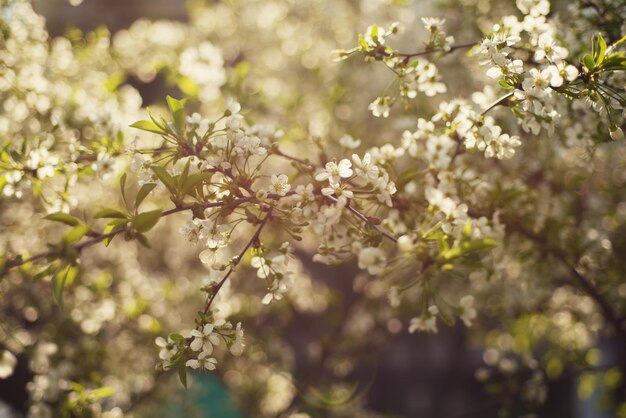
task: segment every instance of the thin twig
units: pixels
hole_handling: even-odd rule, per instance
[[[398,53],[395,55],[401,57],[410,58],[427,55],[438,52],[452,52],[461,49],[470,48],[478,44],[477,42],[468,43],[452,45],[449,49],[438,48],[428,49],[414,53]]]
[[[499,105],[503,104],[503,103],[511,97],[515,93],[511,92],[499,98],[495,101],[482,112],[481,112],[480,116],[484,116],[485,115],[490,111]]]
[[[262,230],[271,217],[273,208],[270,208],[266,216],[261,221],[257,229],[254,234],[246,244],[240,253],[232,263],[228,271],[222,279],[212,290],[209,296],[208,294],[203,313],[205,316],[208,312],[213,302],[218,293],[227,280],[241,261],[246,253],[252,245],[258,246],[259,242],[259,238]]]
[[[56,258],[62,255],[62,253],[58,251],[48,251],[33,256],[27,259],[22,259],[18,257],[6,263],[5,268],[2,272],[3,274],[14,268],[45,258]],[[73,248],[76,252],[79,252],[86,248],[94,245],[108,238],[111,238],[127,230],[127,226],[123,226],[105,234],[100,234],[90,239],[74,245]],[[241,198],[228,202],[220,201],[201,204],[199,206],[205,209],[218,207],[230,204],[239,205],[253,199],[249,197]],[[192,209],[199,205],[193,204],[189,205],[185,205],[173,208],[162,213],[161,217],[169,216],[170,215]]]
[[[395,237],[389,232],[385,228],[378,226],[380,225],[375,224],[371,218],[363,214],[353,207],[352,207],[349,202],[346,206],[347,209],[361,220],[366,223],[371,224],[381,235],[390,240],[397,243],[397,238]],[[332,196],[325,196],[327,197],[335,202],[339,202],[336,198]]]
[[[612,324],[618,334],[626,338],[626,330],[624,326],[624,318],[620,318],[608,301],[593,284],[592,280],[582,274],[576,266],[569,261],[567,255],[562,249],[552,246],[545,238],[538,235],[520,225],[513,223],[507,223],[506,226],[539,244],[543,250],[552,255],[568,270],[581,287],[584,292],[593,299],[600,308],[608,322]]]

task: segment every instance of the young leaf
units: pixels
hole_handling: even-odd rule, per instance
[[[63,292],[65,287],[71,284],[74,280],[78,272],[77,266],[68,265],[60,271],[54,276],[53,285],[53,296],[54,298],[61,308],[63,308]]]
[[[140,233],[139,233],[135,235],[135,239],[146,248],[150,249],[151,247],[150,243],[146,236]]]
[[[179,134],[183,134],[185,132],[186,124],[186,115],[184,107],[185,100],[179,100],[175,99],[170,96],[167,96],[168,105],[172,113],[174,121],[174,125]]]
[[[127,222],[125,218],[124,220],[114,220],[112,221],[104,228],[103,233],[105,235],[109,234],[115,230],[119,228]],[[112,240],[116,235],[111,235],[113,236],[108,237],[103,240],[104,246],[108,246]]]
[[[139,206],[148,195],[156,186],[156,184],[152,183],[145,183],[140,189],[137,194],[134,206],[136,210]]]
[[[181,191],[184,193],[188,193],[189,191],[200,183],[204,181],[210,181],[212,174],[210,173],[195,173],[188,176],[182,183]]]
[[[125,214],[118,210],[110,208],[106,208],[99,210],[94,216],[94,218],[100,219],[101,218],[111,218],[126,219],[127,217]]]
[[[162,213],[163,212],[159,209],[151,211],[142,213],[134,217],[131,223],[136,230],[140,232],[146,232],[156,225],[160,218]]]
[[[362,34],[359,34],[358,37],[359,44],[364,51],[370,50],[369,49],[367,42],[366,43],[365,39]]]
[[[190,159],[187,159],[187,161],[184,167],[183,171],[177,180],[178,189],[179,189],[183,188],[181,186],[185,184],[186,181],[189,174]]]
[[[587,54],[583,56],[583,63],[588,70],[593,70],[595,67],[595,63],[592,56],[589,54]]]
[[[168,95],[166,98],[168,105],[169,108],[172,113],[174,113],[179,110],[184,109],[184,107],[185,101],[176,99]]]
[[[158,134],[164,134],[165,132],[155,123],[151,121],[145,120],[140,120],[130,125],[130,127]]]
[[[90,391],[90,398],[95,400],[109,397],[115,394],[115,389],[112,387],[108,386],[104,386]]]
[[[159,179],[173,195],[177,194],[176,186],[176,182],[172,176],[168,173],[166,169],[157,165],[153,165],[151,168]]]
[[[63,223],[70,226],[76,226],[80,224],[80,221],[73,216],[66,213],[59,212],[57,213],[53,213],[48,215],[44,217],[44,219],[53,221]]]
[[[184,388],[187,389],[187,374],[186,366],[184,362],[181,362],[181,363],[178,368],[178,373],[180,381]]]
[[[33,276],[34,279],[40,279],[54,273],[55,272],[59,269],[60,265],[59,261],[55,261],[48,266],[44,269]]]
[[[604,59],[607,46],[606,42],[600,33],[597,36],[598,48],[596,60],[595,60],[598,65],[601,64]]]
[[[120,178],[120,187],[122,198],[125,204],[125,206],[129,206],[128,205],[126,201],[125,190],[125,185],[127,177],[127,174],[125,173],[124,172]]]
[[[64,235],[63,240],[65,243],[70,244],[74,243],[80,240],[83,236],[87,234],[90,230],[88,226],[83,224],[80,224],[71,229],[68,233]]]

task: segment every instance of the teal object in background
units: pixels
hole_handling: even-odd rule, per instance
[[[176,400],[168,404],[160,418],[169,418],[173,417],[182,418],[246,418],[237,409],[227,389],[220,381],[210,374],[206,373],[193,373],[187,377],[193,379],[193,381],[188,390],[181,389],[180,393],[177,393]]]

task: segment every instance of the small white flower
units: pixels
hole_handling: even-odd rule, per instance
[[[381,273],[384,269],[386,265],[386,258],[384,252],[380,248],[374,247],[367,247],[360,250],[358,257],[358,265],[360,269],[367,269],[368,273],[372,275],[376,275]]]
[[[283,174],[277,175],[273,174],[271,177],[271,184],[269,188],[269,192],[277,194],[281,196],[285,196],[289,191],[291,189],[291,185],[288,183],[288,179],[287,175]]]
[[[213,350],[213,346],[216,346],[220,344],[219,334],[214,332],[214,328],[217,323],[216,320],[216,324],[205,324],[202,329],[202,331],[195,329],[190,333],[194,338],[189,347],[194,351],[203,351],[211,354]],[[221,323],[223,326],[223,319]]]
[[[173,357],[177,354],[178,350],[176,342],[169,337],[166,341],[163,337],[157,337],[155,341],[156,345],[160,348],[159,357],[162,361],[162,366],[164,370],[169,369],[172,365],[171,361]]]
[[[240,356],[242,354],[245,347],[244,330],[243,330],[241,322],[239,322],[235,330],[235,334],[233,343],[230,347],[230,351],[232,355],[236,356]]]
[[[445,23],[445,19],[440,18],[428,17],[422,17],[421,19],[426,29],[427,30],[431,32],[440,31]]]
[[[439,312],[437,306],[431,305],[428,309],[427,313],[418,318],[412,318],[410,321],[409,330],[408,328],[409,333],[413,333],[417,331],[423,331],[433,333],[438,332],[436,319]]]
[[[257,269],[257,277],[261,279],[266,279],[271,275],[272,271],[265,257],[258,256],[254,256],[251,260],[251,266]]]
[[[379,175],[379,168],[372,163],[371,155],[367,152],[362,159],[356,154],[353,154],[352,157],[356,171],[357,175],[362,176],[370,180],[376,180]]]
[[[205,369],[210,371],[216,369],[217,361],[215,358],[209,357],[210,353],[206,352],[201,352],[196,359],[191,359],[186,362],[186,366],[191,368],[195,370],[200,369]]]
[[[348,135],[343,135],[339,140],[340,145],[345,148],[350,149],[354,149],[358,148],[361,144],[362,141],[359,139],[354,139],[352,136]]]
[[[353,170],[351,169],[352,163],[347,159],[342,159],[339,163],[333,162],[328,162],[325,166],[325,170],[317,174],[315,178],[318,181],[323,181],[328,180],[332,184],[338,183],[342,178],[348,178],[353,175]]]
[[[135,153],[132,158],[131,167],[130,167],[133,172],[137,172],[144,167],[145,163],[147,162],[147,158],[141,154],[139,153]]]
[[[472,325],[472,321],[477,317],[477,311],[473,307],[474,300],[474,296],[470,295],[466,295],[460,299],[461,319],[464,322],[465,326],[469,327]]]
[[[373,116],[377,117],[381,117],[388,118],[390,111],[390,99],[387,97],[380,97],[376,99],[376,100],[369,104],[368,109],[372,112]]]
[[[241,106],[239,102],[238,102],[234,99],[230,97],[226,99],[226,109],[232,114],[237,114],[241,111]]]

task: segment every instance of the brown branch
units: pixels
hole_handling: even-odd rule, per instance
[[[411,58],[421,56],[425,56],[433,53],[440,52],[444,52],[449,53],[461,49],[470,48],[478,44],[477,42],[470,42],[472,43],[467,43],[452,45],[448,50],[441,48],[437,48],[427,49],[414,53],[398,53],[395,55],[400,57]]]
[[[27,259],[23,259],[19,256],[7,262],[2,273],[3,274],[14,268],[36,261],[46,258],[58,258],[62,256],[62,252],[53,250],[35,255]],[[77,253],[108,238],[114,237],[127,230],[127,226],[123,226],[105,234],[98,234],[92,238],[77,244],[72,247]],[[204,203],[199,206],[205,209],[219,207],[229,204],[239,205],[252,200],[251,196],[246,198],[241,198],[228,202],[221,201]],[[192,204],[190,205],[185,205],[173,208],[163,212],[161,218],[170,215],[192,209],[198,205]]]
[[[518,224],[514,223],[506,223],[506,226],[535,242],[547,253],[555,257],[565,267],[580,286],[582,290],[596,302],[603,314],[605,318],[615,329],[619,335],[626,337],[626,329],[624,326],[624,318],[619,316],[605,297],[594,285],[593,281],[581,273],[577,267],[568,260],[568,256],[562,249],[552,246],[544,237],[540,236]]]
[[[511,92],[499,98],[491,104],[482,112],[481,112],[480,116],[484,116],[490,111],[496,107],[504,103],[515,93]]]
[[[270,208],[266,216],[261,220],[259,225],[254,234],[246,244],[240,253],[232,263],[228,271],[216,286],[214,286],[211,292],[207,297],[203,313],[205,316],[207,314],[215,298],[222,287],[241,261],[245,254],[253,244],[257,248],[259,245],[259,238],[262,230],[271,217],[273,208]]]
[[[397,243],[397,238],[395,237],[388,231],[384,228],[376,224],[374,219],[363,214],[353,207],[352,207],[349,202],[346,206],[347,209],[361,220],[366,223],[371,224],[381,235],[390,240]],[[325,196],[333,201],[338,202],[337,198],[330,196]]]

